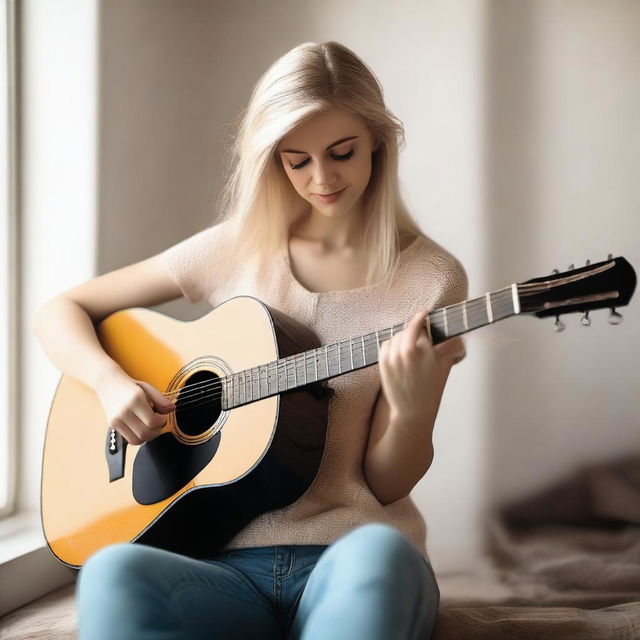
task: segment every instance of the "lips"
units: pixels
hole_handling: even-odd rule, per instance
[[[345,191],[347,187],[346,187],[341,190],[334,192],[331,194],[314,194],[321,202],[325,203],[329,203],[333,202],[339,198],[341,194]]]
[[[345,189],[341,189],[341,190],[327,194],[314,194],[312,195],[317,195],[325,197],[328,197],[336,194],[339,193]]]

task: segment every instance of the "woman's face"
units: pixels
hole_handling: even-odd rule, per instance
[[[373,138],[368,127],[360,117],[339,109],[316,114],[295,128],[282,138],[277,147],[285,171],[297,193],[319,213],[332,217],[348,214],[358,203],[370,180],[372,165]],[[322,194],[331,194],[341,192],[337,198],[322,198]]]

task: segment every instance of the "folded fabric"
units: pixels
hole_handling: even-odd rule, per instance
[[[565,640],[640,640],[640,455],[583,468],[564,480],[525,499],[509,504],[489,515],[485,523],[485,557],[467,577],[439,576],[442,595],[441,607],[433,640],[535,639],[558,638]]]

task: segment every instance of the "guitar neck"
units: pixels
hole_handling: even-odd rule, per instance
[[[377,363],[381,344],[406,327],[410,320],[399,324],[278,359],[255,367],[238,371],[222,378],[223,390],[223,409],[229,409],[263,399],[281,393],[301,388],[309,384],[333,378]],[[427,316],[434,345],[456,336],[520,313],[517,285],[513,284],[504,288],[432,311]]]

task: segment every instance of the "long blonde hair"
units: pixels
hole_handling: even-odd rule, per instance
[[[401,235],[423,235],[402,201],[398,183],[398,154],[405,143],[403,124],[385,106],[382,87],[371,69],[352,51],[336,41],[321,43],[307,42],[298,45],[276,60],[256,83],[247,106],[238,116],[233,135],[226,181],[220,195],[218,222],[227,221],[232,232],[234,260],[268,260],[278,253],[288,238],[290,228],[310,206],[293,188],[276,152],[279,141],[291,130],[314,114],[338,107],[362,117],[373,135],[372,177],[361,199],[365,215],[364,250],[369,259],[365,284],[390,284],[397,265]]]

